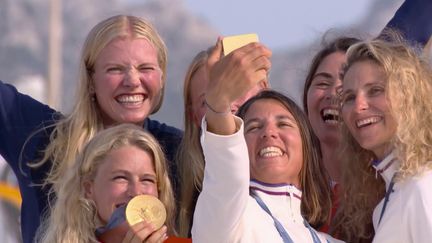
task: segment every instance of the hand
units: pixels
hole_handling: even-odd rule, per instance
[[[226,56],[221,57],[222,51],[222,41],[220,37],[215,46],[209,55],[207,63],[207,68],[209,75],[209,83],[206,94],[206,102],[215,110],[222,112],[229,110],[230,104],[237,99],[241,97],[248,92],[251,88],[255,87],[257,83],[267,79],[267,75],[271,65],[270,58],[272,52],[261,43],[252,43],[235,50]]]
[[[165,225],[160,228],[156,230],[152,224],[143,221],[143,222],[138,223],[130,227],[130,229],[126,234],[122,242],[123,243],[139,243],[143,242],[150,243],[161,243],[165,241],[168,237],[167,236],[167,228]]]

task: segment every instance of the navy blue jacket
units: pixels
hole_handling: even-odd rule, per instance
[[[0,153],[13,169],[18,179],[20,189],[22,198],[21,217],[21,225],[23,242],[28,243],[32,242],[39,224],[40,225],[41,217],[47,208],[49,200],[48,196],[49,186],[45,187],[40,186],[51,168],[51,163],[46,163],[41,167],[35,169],[28,166],[27,162],[36,162],[41,158],[42,152],[49,143],[49,137],[53,129],[53,124],[62,117],[60,113],[26,95],[20,93],[12,86],[4,83],[0,81]],[[182,136],[182,132],[176,128],[165,125],[153,120],[147,119],[144,126],[160,143],[167,157],[171,182],[176,194],[178,190],[177,166],[174,162],[175,153]]]

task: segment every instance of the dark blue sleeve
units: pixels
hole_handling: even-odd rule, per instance
[[[21,230],[23,242],[28,243],[32,242],[41,219],[41,215],[46,211],[48,200],[47,193],[50,187],[44,187],[38,186],[44,179],[51,167],[51,163],[46,163],[37,169],[31,169],[28,165],[29,162],[37,162],[46,146],[49,142],[49,138],[52,131],[52,126],[60,117],[59,113],[47,106],[26,95],[19,93],[14,86],[0,82],[0,153],[5,159],[14,171],[18,179],[22,198],[21,215]]]
[[[176,200],[179,198],[179,190],[180,184],[177,166],[177,162],[175,160],[176,153],[179,145],[183,136],[183,132],[176,128],[157,121],[156,120],[146,119],[144,128],[152,134],[160,144],[165,153],[167,160],[168,167],[168,171]]]
[[[22,151],[23,147],[31,135],[37,130],[53,123],[56,115],[56,111],[32,98],[29,96],[19,93],[12,85],[6,84],[0,81],[0,153],[14,170],[18,177],[20,176],[19,170],[20,156],[23,156]],[[27,154],[28,157],[32,158],[36,154]],[[33,153],[36,151],[27,151]]]
[[[416,42],[421,44],[425,46],[432,34],[432,0],[406,0],[397,11],[394,16],[389,22],[386,27],[394,28],[399,30],[405,37],[407,39],[412,42]]]

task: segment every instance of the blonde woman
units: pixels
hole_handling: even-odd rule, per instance
[[[343,154],[342,207],[336,218],[335,225],[340,235],[350,242],[357,242],[374,238],[372,242],[428,242],[432,237],[432,192],[430,188],[432,181],[432,108],[432,71],[428,63],[419,58],[418,53],[409,48],[400,38],[391,35],[386,37],[386,41],[380,39],[362,42],[350,47],[347,53],[347,65],[344,76],[341,98],[341,112],[343,120]]]
[[[62,182],[58,184],[59,190],[49,218],[41,229],[41,234],[38,239],[42,242],[92,242],[107,241],[103,239],[103,235],[99,233],[99,239],[95,233],[97,229],[107,225],[116,208],[126,205],[130,199],[138,195],[146,194],[158,197],[167,208],[167,218],[165,226],[155,230],[148,222],[140,223],[129,228],[124,222],[123,230],[117,230],[114,236],[119,240],[137,238],[141,242],[161,242],[174,233],[174,223],[175,209],[173,193],[168,175],[165,157],[157,141],[148,133],[144,131],[139,127],[131,124],[125,124],[106,129],[98,134],[86,145],[74,164],[65,174]],[[115,242],[111,237],[108,242]]]
[[[183,90],[184,100],[184,135],[178,149],[177,159],[179,170],[181,183],[180,204],[179,208],[178,231],[179,235],[186,237],[189,235],[193,214],[197,197],[202,187],[202,182],[204,167],[204,160],[199,140],[200,132],[200,122],[202,117],[205,113],[204,94],[205,89],[208,83],[208,79],[205,65],[208,56],[207,51],[201,51],[195,56],[188,69],[185,77]]]
[[[147,119],[149,115],[158,111],[162,103],[166,75],[167,51],[164,42],[150,23],[138,17],[119,15],[103,20],[90,31],[84,44],[80,61],[80,75],[77,99],[70,114],[62,116],[52,109],[17,91],[14,87],[0,82],[0,152],[12,167],[18,178],[23,201],[21,218],[23,241],[27,243],[33,242],[33,238],[40,221],[40,215],[46,210],[50,200],[48,196],[52,190],[58,192],[57,184],[72,165],[78,153],[82,151],[83,146],[98,132],[108,127],[123,123],[134,123],[153,134],[163,147],[170,162],[168,172],[175,188],[176,166],[172,163],[176,148],[182,135],[179,130],[153,120]]]

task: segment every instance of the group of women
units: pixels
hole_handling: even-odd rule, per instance
[[[22,233],[24,242],[163,242],[170,236],[192,237],[193,242],[424,242],[432,237],[432,194],[426,187],[432,183],[432,112],[432,77],[431,64],[425,61],[417,50],[394,33],[364,41],[347,37],[339,38],[323,48],[313,59],[304,87],[304,111],[290,98],[269,88],[268,74],[271,67],[271,51],[261,43],[250,43],[224,57],[220,37],[214,47],[197,55],[186,74],[184,90],[185,102],[185,132],[148,118],[160,108],[163,98],[167,59],[166,47],[156,31],[149,23],[137,17],[120,15],[106,19],[93,28],[86,39],[81,56],[78,97],[71,114],[64,115],[18,92],[13,86],[0,82],[0,152],[17,174],[23,199],[22,210]],[[118,214],[133,197],[142,194],[148,194],[159,198],[168,211],[165,225],[159,228],[146,221],[130,226],[124,220],[112,227],[118,220]],[[330,226],[330,234],[322,233],[323,226]]]

